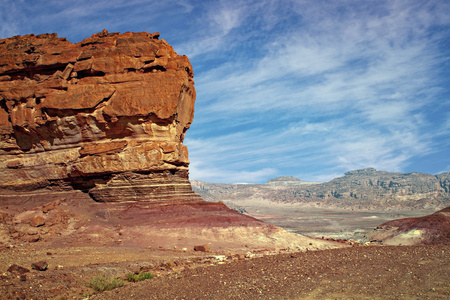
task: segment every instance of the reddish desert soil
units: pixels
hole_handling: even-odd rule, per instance
[[[163,205],[94,203],[79,193],[62,193],[50,196],[35,193],[13,198],[4,194],[0,211],[0,299],[428,299],[450,299],[450,245],[406,246],[356,246],[319,239],[312,239],[288,233],[279,228],[236,213],[220,204]],[[127,274],[148,271],[157,277],[137,283],[125,282],[124,286],[105,292],[97,292],[88,285],[95,276],[125,279]],[[42,261],[49,265],[46,270],[40,271],[31,268],[32,264]],[[211,252],[194,251],[194,245],[211,245]],[[9,268],[14,264],[29,270],[23,274]]]
[[[0,299],[272,299],[450,299],[450,245],[438,246],[363,246],[314,251],[285,253],[246,258],[244,253],[233,253],[222,250],[209,253],[177,250],[111,247],[107,248],[86,248],[33,249],[28,247],[5,249],[0,252],[3,275],[0,282]],[[126,273],[147,270],[158,277],[137,283],[127,283],[123,286],[106,292],[96,293],[85,285],[94,275],[103,274],[109,277],[125,277]],[[21,280],[19,275],[5,272],[9,265],[13,262],[31,270]],[[47,260],[50,269],[44,271],[37,271],[30,268],[29,261]]]
[[[254,249],[297,247],[307,247],[312,246],[317,249],[325,247],[337,247],[330,243],[314,240],[289,233],[275,226],[236,212],[222,204],[203,201],[181,203],[157,204],[150,202],[100,203],[93,201],[86,194],[79,192],[70,192],[50,193],[44,191],[40,193],[25,193],[10,195],[0,195],[0,245],[28,243],[46,243],[50,247],[68,247],[95,246],[108,247],[119,245],[124,247],[153,248],[163,247],[168,249],[190,247],[195,245],[210,244],[217,248],[232,249],[246,247]]]

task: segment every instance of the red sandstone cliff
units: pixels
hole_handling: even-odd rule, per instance
[[[21,36],[0,40],[0,189],[17,190],[29,190],[42,189],[61,190],[80,189],[88,192],[96,201],[163,200],[175,200],[181,196],[184,200],[199,200],[198,196],[192,192],[188,178],[188,152],[183,143],[184,136],[193,119],[195,95],[192,67],[187,57],[178,55],[164,40],[159,40],[159,34],[137,33],[109,33],[105,30],[77,44],[73,44],[53,34]]]

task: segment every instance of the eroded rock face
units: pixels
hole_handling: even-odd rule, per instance
[[[188,177],[188,152],[183,143],[184,136],[193,119],[195,93],[192,68],[187,57],[178,55],[164,40],[159,40],[159,34],[137,33],[109,33],[105,30],[75,45],[54,34],[21,36],[0,40],[0,190],[31,190],[44,188],[55,190],[80,189],[89,193],[96,201],[172,200],[182,197],[186,199],[200,199],[192,192]]]

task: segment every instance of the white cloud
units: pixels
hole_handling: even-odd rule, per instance
[[[242,11],[246,8],[242,8],[237,6],[231,6],[222,4],[220,7],[213,7],[210,9],[209,16],[210,20],[217,26],[222,35],[227,35],[231,30],[240,26],[243,16]]]
[[[59,36],[67,37],[72,42],[77,42],[105,29],[111,32],[142,31],[155,32],[160,31],[164,38],[170,29],[175,37],[180,34],[186,36],[185,32],[188,28],[179,22],[192,12],[194,6],[188,1],[181,0],[173,1],[126,0],[108,1],[104,0],[94,1],[82,0],[69,2],[65,1],[49,0],[44,3],[36,1],[16,1],[0,0],[6,3],[0,6],[7,16],[14,16],[7,22],[2,22],[0,33],[5,34],[2,29],[6,26],[15,28],[15,34],[35,33],[36,34],[57,32]],[[11,33],[3,37],[11,36]]]
[[[213,139],[186,139],[185,142],[189,149],[190,155],[190,178],[200,180],[207,180],[215,182],[249,183],[258,182],[276,173],[275,168],[265,167],[266,157],[267,153],[270,149],[256,148],[260,145],[256,142],[257,136],[253,139],[249,138],[248,133],[238,133]],[[223,165],[228,165],[228,168],[224,168]],[[259,166],[254,169],[254,165]],[[231,140],[233,143],[227,142]]]
[[[194,162],[189,166],[190,178],[193,179],[200,180],[218,183],[259,183],[263,181],[267,181],[267,178],[271,178],[276,174],[276,170],[272,168],[264,168],[259,170],[253,171],[237,170],[225,169],[220,167],[218,168],[213,165],[203,166],[198,166],[198,162]]]
[[[331,14],[324,18],[318,13],[314,17],[323,19],[314,23],[315,29],[310,31],[312,25],[290,31],[291,36],[277,37],[264,45],[266,52],[264,56],[247,61],[233,60],[202,73],[197,80],[200,101],[204,101],[195,121],[205,126],[211,122],[232,118],[243,126],[260,124],[268,131],[259,135],[266,143],[252,139],[253,130],[242,131],[241,139],[237,140],[227,135],[211,138],[204,142],[213,140],[220,145],[220,138],[225,143],[232,141],[237,144],[244,140],[249,140],[253,150],[241,156],[248,157],[261,155],[271,161],[271,165],[283,165],[282,159],[300,167],[314,161],[319,169],[327,169],[332,172],[368,167],[396,171],[404,169],[406,162],[413,157],[430,152],[433,133],[423,132],[421,128],[431,122],[421,110],[433,100],[433,94],[437,92],[430,83],[435,80],[435,68],[440,64],[433,41],[428,35],[426,28],[432,25],[429,15],[419,13],[421,22],[411,23],[411,19],[417,15],[414,10],[399,8],[395,5],[376,15],[353,15],[349,18],[336,20]],[[280,115],[280,120],[299,120],[295,126],[268,125],[259,120],[263,114]],[[213,148],[230,161],[234,159],[221,151],[220,146]],[[237,147],[229,152],[241,153],[242,149]],[[229,125],[219,122],[223,131]],[[239,168],[233,165],[224,165],[224,168]],[[313,124],[307,120],[320,118]],[[269,143],[282,145],[270,148]],[[299,150],[309,154],[298,154]],[[271,123],[277,118],[269,118]]]
[[[187,54],[194,67],[197,96],[194,124],[187,134],[186,144],[189,148],[191,164],[191,178],[227,182],[246,182],[265,181],[267,176],[296,175],[305,180],[323,179],[356,168],[374,167],[392,171],[401,171],[416,158],[448,146],[450,131],[449,116],[442,112],[449,110],[448,85],[444,82],[448,69],[448,42],[450,2],[435,0],[350,1],[346,0],[305,2],[296,0],[274,1],[215,1],[202,2],[185,0],[167,1],[128,1],[63,3],[59,1],[49,2],[52,9],[30,16],[26,23],[26,11],[17,10],[14,22],[2,22],[0,34],[12,35],[20,29],[53,28],[60,23],[63,32],[85,37],[102,29],[125,31],[138,29],[160,31],[164,39],[169,36],[174,40],[168,40],[180,54]],[[11,7],[20,7],[24,2],[1,1]],[[0,11],[0,20],[12,21]]]
[[[17,35],[19,31],[20,22],[23,17],[19,7],[18,6],[19,1],[5,0],[0,0],[0,38],[5,38]]]
[[[405,161],[413,155],[420,153],[424,154],[429,151],[427,142],[419,140],[415,134],[407,132],[394,132],[387,134],[372,133],[374,130],[365,130],[347,132],[347,135],[342,142],[333,142],[333,150],[336,155],[336,165],[345,170],[351,170],[369,167],[374,167],[382,170],[399,171],[403,169]]]

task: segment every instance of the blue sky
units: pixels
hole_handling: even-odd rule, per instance
[[[450,171],[450,1],[382,0],[371,1],[351,0],[272,1],[266,0],[203,1],[85,0],[70,1],[52,0],[0,0],[0,38],[31,33],[55,33],[75,43],[105,29],[111,32],[160,32],[162,38],[169,42],[178,54],[187,55],[193,65],[197,95],[194,121],[184,140],[190,151],[190,178],[213,182],[244,182],[261,183],[278,176],[292,176],[311,181],[327,181],[350,170],[372,167],[382,170],[400,172],[421,172],[435,174]]]

